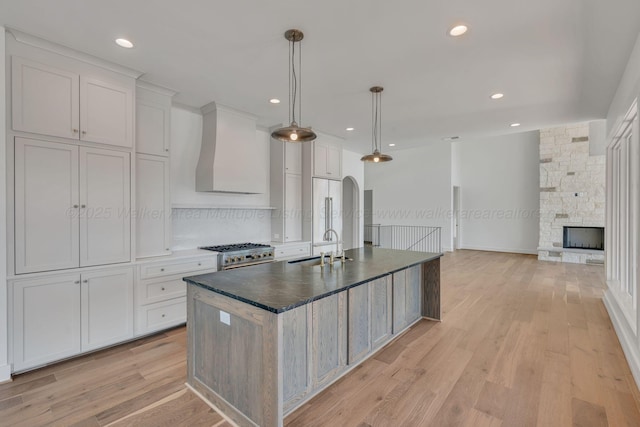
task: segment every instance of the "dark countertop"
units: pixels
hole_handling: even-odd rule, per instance
[[[384,249],[367,247],[345,251],[346,256],[354,261],[347,261],[344,267],[338,265],[332,269],[327,264],[324,268],[307,266],[285,261],[276,262],[188,277],[182,279],[189,284],[198,286],[275,313],[281,313],[322,298],[409,267],[439,258],[443,254]]]

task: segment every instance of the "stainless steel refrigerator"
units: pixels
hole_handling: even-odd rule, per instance
[[[313,178],[313,244],[314,254],[335,250],[335,237],[332,232],[325,236],[326,229],[334,229],[340,237],[340,248],[342,244],[342,182],[333,180],[318,178]]]

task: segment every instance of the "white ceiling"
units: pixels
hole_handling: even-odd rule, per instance
[[[346,138],[345,148],[363,152],[369,150],[371,118],[369,86],[383,85],[383,151],[392,151],[386,145],[394,141],[397,150],[437,141],[446,136],[484,136],[538,129],[545,126],[604,117],[640,29],[640,0],[293,0],[153,0],[0,0],[0,23],[147,73],[143,79],[180,91],[174,100],[196,108],[213,101],[258,115],[261,125],[268,126],[287,121],[288,45],[282,34],[289,28],[303,29],[303,125]],[[459,39],[448,36],[447,29],[460,21],[469,25],[470,31]],[[126,37],[137,45],[128,51],[113,44],[116,37]],[[493,101],[489,96],[496,91],[505,93],[503,100]],[[284,100],[278,107],[267,103],[274,96]],[[511,122],[523,123],[516,131],[508,126]],[[357,128],[351,133],[344,131],[348,125]]]

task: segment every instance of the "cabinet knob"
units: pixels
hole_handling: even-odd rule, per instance
[[[72,130],[74,134],[79,132],[78,129],[72,129]]]
[[[167,152],[169,152],[169,149],[167,148],[164,150]]]
[[[171,248],[166,248],[167,251],[171,250],[169,249]]]
[[[160,289],[163,291],[165,291],[165,288],[163,287]]]
[[[198,265],[199,266],[203,265],[199,262]]]
[[[79,279],[78,281],[75,281],[74,284],[80,284],[80,283]]]
[[[79,208],[79,205],[75,204],[76,205],[73,205],[74,210],[75,209]]]
[[[165,315],[166,314],[162,314],[161,318],[162,316],[164,319]]]
[[[86,280],[83,280],[83,283],[88,283],[88,279],[84,279]]]
[[[83,130],[82,133],[82,135],[86,135],[87,133],[87,132]]]
[[[160,271],[163,272],[166,270],[163,268],[161,268]]]
[[[83,204],[82,203],[81,208],[86,208],[86,206],[87,205]]]

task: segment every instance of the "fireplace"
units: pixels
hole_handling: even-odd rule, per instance
[[[583,227],[565,226],[563,229],[563,248],[578,249],[604,250],[604,227]]]

